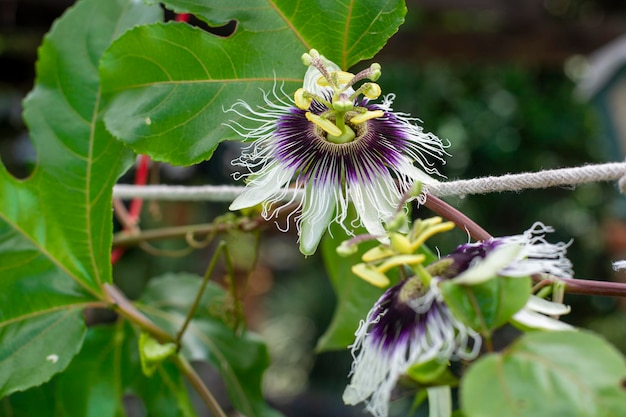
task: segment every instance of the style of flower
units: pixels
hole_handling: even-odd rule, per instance
[[[444,364],[450,360],[471,360],[478,355],[481,344],[480,335],[472,329],[466,326],[452,314],[437,291],[423,285],[420,279],[412,277],[388,289],[369,312],[366,318],[360,325],[356,333],[356,339],[351,349],[354,360],[351,371],[351,380],[343,395],[343,399],[346,404],[354,405],[365,401],[367,411],[377,417],[387,417],[392,391],[399,379],[413,364],[436,360]]]
[[[352,233],[344,223],[348,215],[348,204],[353,203],[360,222],[370,234],[384,238],[386,234],[383,225],[395,212],[403,194],[417,181],[435,182],[428,174],[438,174],[431,159],[443,162],[445,151],[441,140],[416,125],[417,119],[392,111],[393,94],[387,95],[379,105],[369,102],[381,94],[381,88],[374,83],[380,75],[380,65],[375,64],[356,74],[347,73],[312,49],[303,59],[308,68],[302,88],[297,90],[292,101],[280,89],[264,96],[265,106],[254,109],[241,100],[228,110],[257,126],[249,128],[233,121],[230,126],[246,139],[254,140],[232,164],[245,169],[234,177],[247,179],[246,189],[231,203],[230,210],[237,210],[263,203],[263,216],[267,219],[277,217],[281,210],[296,202],[299,212],[295,217],[301,252],[307,256],[314,253],[324,232],[332,222],[340,223],[347,232]],[[369,80],[356,89],[355,84],[363,80]]]

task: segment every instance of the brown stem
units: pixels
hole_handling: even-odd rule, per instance
[[[181,372],[185,376],[207,406],[213,417],[227,417],[215,398],[208,389],[200,377],[187,360],[180,355],[175,355],[172,357],[175,364]]]
[[[602,296],[607,296],[626,297],[626,284],[622,283],[614,282],[601,281],[566,278],[558,278],[565,283],[565,292],[572,294],[597,295]]]
[[[174,238],[183,238],[189,234],[198,235],[205,235],[225,232],[232,229],[239,229],[245,231],[249,231],[258,228],[264,223],[263,219],[261,217],[253,219],[242,219],[235,222],[213,223],[193,225],[177,226],[151,230],[143,230],[136,233],[120,232],[113,236],[113,247],[135,246],[142,242],[149,241],[164,240]]]
[[[437,214],[448,220],[453,222],[460,229],[469,233],[474,240],[480,241],[484,241],[492,238],[492,236],[475,222],[458,210],[442,200],[430,194],[425,194],[426,198],[424,205]]]
[[[116,286],[109,284],[104,284],[103,286],[105,293],[108,297],[111,304],[116,311],[122,316],[141,327],[157,339],[160,343],[170,342],[174,342],[175,338],[152,322],[152,321],[137,309]]]
[[[196,311],[205,289],[209,281],[216,264],[219,256],[226,246],[226,242],[221,241],[214,253],[209,265],[205,273],[200,287],[197,292],[196,296],[190,309],[186,317],[184,322],[176,336],[176,343],[180,348],[180,343],[184,334]]]
[[[150,334],[162,343],[171,342],[176,342],[176,339],[155,324],[135,307],[118,288],[113,285],[108,284],[104,284],[103,287],[109,299],[108,300],[118,313]],[[194,369],[181,355],[177,354],[172,357],[174,363],[194,388],[214,417],[227,417],[226,415]]]

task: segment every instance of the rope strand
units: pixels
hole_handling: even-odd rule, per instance
[[[458,195],[483,194],[508,191],[517,192],[527,189],[539,189],[560,186],[573,186],[586,183],[610,181],[617,181],[626,177],[626,163],[609,163],[570,168],[546,170],[532,173],[511,174],[445,182],[424,185],[423,192],[439,197]],[[113,190],[113,197],[124,199],[140,198],[148,200],[229,202],[235,198],[243,191],[244,187],[224,185],[214,186],[182,186],[160,185],[138,186],[123,184],[117,184]],[[286,198],[292,198],[289,194]]]

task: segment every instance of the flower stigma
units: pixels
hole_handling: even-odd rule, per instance
[[[328,141],[337,144],[350,143],[358,137],[353,127],[372,119],[382,117],[385,113],[380,110],[371,111],[367,108],[358,105],[358,98],[362,94],[368,99],[375,99],[379,97],[382,91],[379,85],[373,82],[367,82],[355,91],[352,87],[357,82],[365,79],[374,81],[381,76],[381,68],[379,64],[375,63],[368,68],[356,74],[338,70],[328,70],[326,62],[314,48],[308,53],[303,54],[302,60],[307,65],[316,69],[320,74],[316,81],[316,85],[320,87],[327,87],[333,90],[330,100],[304,88],[298,89],[294,95],[294,100],[298,108],[306,111],[306,118],[324,132]],[[308,111],[314,101],[326,104],[327,110],[320,115]]]

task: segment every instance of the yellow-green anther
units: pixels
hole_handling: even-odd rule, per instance
[[[379,85],[375,83],[366,83],[362,86],[364,86],[363,93],[367,98],[371,99],[375,99],[379,97],[382,92],[382,91]]]
[[[309,53],[303,53],[301,57],[301,59],[304,65],[306,66],[310,66],[312,63],[313,58],[312,57]]]
[[[340,71],[331,71],[330,75],[336,84],[341,85],[347,84],[349,82],[354,78],[354,74],[348,72]],[[322,87],[327,87],[331,85],[329,80],[322,76],[317,79],[317,84]]]
[[[384,288],[388,286],[390,282],[389,278],[385,275],[381,273],[374,268],[369,266],[366,264],[361,263],[355,265],[351,267],[352,272],[359,277],[369,283],[375,286],[380,288]]]
[[[381,72],[381,68],[380,64],[376,63],[373,63],[370,67],[370,73],[368,77],[371,81],[377,81],[380,77],[382,73]]]
[[[390,221],[387,223],[386,227],[387,231],[391,232],[395,232],[406,226],[407,222],[406,214],[402,211],[398,213],[397,213],[395,217]]]
[[[452,230],[456,225],[452,222],[446,222],[427,228],[424,232],[419,235],[414,242],[412,242],[411,248],[411,252],[416,250],[427,240],[434,235],[442,232],[446,232]]]
[[[377,271],[383,274],[391,269],[391,268],[403,265],[414,265],[421,264],[425,259],[424,255],[419,254],[417,255],[398,255],[390,258],[386,261],[377,267]]]
[[[311,104],[312,100],[312,98],[304,88],[300,88],[298,89],[297,89],[294,95],[294,100],[297,107],[303,110],[308,110]]]
[[[357,125],[369,120],[381,117],[384,115],[384,111],[380,110],[376,110],[374,111],[367,111],[356,116],[350,119],[350,123]]]
[[[362,259],[365,262],[373,262],[378,261],[392,256],[396,253],[388,247],[384,246],[376,246],[363,254]]]
[[[356,253],[358,249],[358,247],[356,244],[352,244],[348,241],[344,241],[338,246],[336,250],[338,255],[344,257],[346,257],[352,255]]]
[[[389,233],[391,247],[396,253],[405,254],[410,254],[414,251],[410,250],[412,246],[410,240],[406,236],[399,233]]]
[[[305,113],[307,120],[313,123],[319,127],[327,133],[334,136],[339,136],[343,133],[337,126],[330,121],[321,117],[310,112]]]

